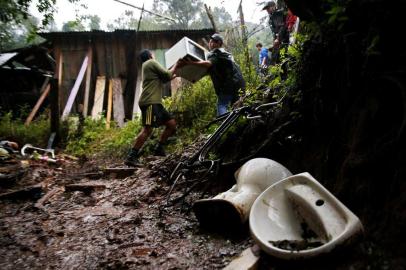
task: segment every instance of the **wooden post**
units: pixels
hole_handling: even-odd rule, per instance
[[[61,88],[62,83],[63,65],[63,56],[62,52],[59,48],[55,48],[55,53],[57,61],[57,70],[53,78],[49,81],[50,88],[49,92],[50,114],[50,123],[51,135],[48,142],[48,148],[51,148],[53,143],[59,140],[60,105],[60,99],[59,92]]]
[[[42,94],[41,95],[33,109],[27,118],[25,122],[26,127],[27,126],[30,124],[38,110],[42,104],[48,94],[50,90],[49,79],[50,79],[48,76],[46,77],[41,89]]]
[[[138,103],[142,90],[142,76],[141,67],[139,67],[137,73],[137,78],[135,90],[133,108],[133,112],[132,119],[134,119],[135,115],[139,114],[140,112],[139,106]]]
[[[61,107],[61,99],[59,96],[59,91],[62,91],[59,89],[62,89],[63,71],[63,55],[62,51],[58,48],[56,49],[57,61],[57,67],[58,67],[56,75],[55,73],[55,78],[57,78],[58,96],[58,100],[59,106],[58,104],[58,109]],[[60,112],[58,110],[58,114],[58,116]]]
[[[65,120],[68,116],[70,112],[74,101],[80,87],[80,85],[82,81],[87,67],[88,61],[88,56],[86,56],[83,62],[74,85],[69,96],[68,100],[63,112],[62,116],[62,120]]]
[[[91,114],[93,120],[94,119],[99,119],[101,115],[103,107],[104,96],[105,90],[105,85],[106,77],[104,76],[99,76],[97,77],[95,93],[94,102]]]
[[[140,15],[139,22],[138,20],[137,33],[139,31],[141,23],[142,17],[144,10],[144,2],[142,8]]]
[[[88,54],[87,54],[89,61],[88,59],[88,64],[86,72],[86,81],[85,90],[84,101],[83,116],[86,117],[88,113],[89,94],[90,90],[91,77],[92,69],[92,54],[93,56],[92,50],[92,46],[90,43],[88,49]]]
[[[54,78],[50,80],[50,97],[51,123],[51,131],[52,133],[56,132],[56,138],[60,137],[59,136],[59,95],[58,80]]]
[[[112,110],[112,100],[113,94],[112,79],[109,80],[108,95],[108,105],[107,109],[106,124],[106,129],[109,129],[110,127],[111,118]]]
[[[114,119],[117,123],[119,127],[123,127],[125,115],[124,110],[123,92],[122,89],[121,82],[120,78],[113,78],[112,81],[113,87],[112,85],[113,91],[113,111]]]
[[[246,29],[245,21],[242,6],[242,0],[240,2],[240,4],[238,10],[240,16],[240,20],[242,37],[242,41],[244,49],[244,52],[246,60],[246,66],[248,69],[248,74],[251,75],[251,69],[249,53],[248,46],[248,40],[247,36]],[[251,78],[248,79],[251,80]]]
[[[247,45],[247,41],[246,28],[244,16],[242,8],[242,0],[241,0],[239,5],[238,12],[240,16],[240,21],[241,29],[242,39],[244,47],[248,46]]]

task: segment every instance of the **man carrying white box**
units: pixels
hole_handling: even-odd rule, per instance
[[[194,60],[183,59],[179,60],[182,64],[198,66],[208,68],[208,73],[212,80],[218,100],[217,107],[217,116],[224,114],[228,111],[228,107],[235,103],[238,99],[238,90],[245,90],[245,81],[239,67],[235,62],[231,54],[222,47],[223,43],[223,39],[219,34],[215,33],[210,37],[209,46],[210,51],[207,57],[208,60],[192,61]]]

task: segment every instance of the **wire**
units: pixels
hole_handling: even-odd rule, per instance
[[[159,17],[176,22],[176,20],[172,18],[162,15],[155,13],[151,11],[149,11],[143,8],[138,7],[128,3],[118,0],[113,0],[113,1],[129,6],[143,11]]]

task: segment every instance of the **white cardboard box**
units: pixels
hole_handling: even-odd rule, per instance
[[[165,58],[166,66],[169,70],[180,58],[190,59],[196,61],[203,60],[207,60],[207,51],[206,49],[187,37],[184,37],[179,41],[167,51],[165,53]],[[177,73],[180,77],[184,78],[194,83],[203,77],[207,72],[207,68],[189,65],[187,65],[178,70]]]

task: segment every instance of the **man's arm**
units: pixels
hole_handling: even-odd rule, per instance
[[[156,61],[155,69],[156,71],[159,75],[164,81],[166,80],[168,81],[173,79],[178,76],[176,74],[176,73],[178,69],[182,66],[178,60],[170,69],[166,69],[163,67],[157,62]]]
[[[172,75],[171,76],[171,80],[175,78],[176,76],[177,78],[177,74],[176,73],[179,68],[180,68],[179,65],[179,61],[177,61],[169,70],[169,71]]]
[[[181,64],[181,66],[188,65],[192,65],[204,67],[206,68],[210,68],[212,65],[213,64],[209,61],[201,61],[203,60],[198,61],[194,61],[187,59],[180,59],[179,61]]]
[[[263,57],[261,65],[261,67],[266,67],[266,57]]]
[[[178,60],[169,70],[175,78],[177,76],[176,73],[178,70],[179,69],[183,67],[184,66],[184,62],[183,64],[181,60],[183,59],[178,59]]]

